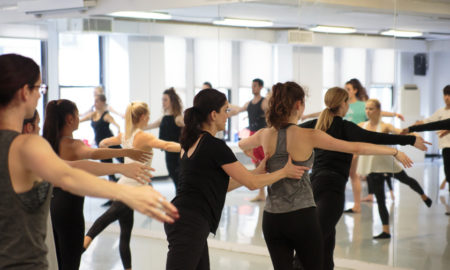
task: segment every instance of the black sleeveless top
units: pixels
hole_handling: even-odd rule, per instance
[[[91,120],[91,125],[94,131],[95,135],[95,141],[97,145],[97,147],[102,139],[108,138],[113,136],[113,134],[109,127],[109,122],[108,122],[104,120],[104,116],[108,113],[110,112],[106,111],[101,115],[100,120],[96,121]]]
[[[163,140],[168,141],[179,142],[180,134],[181,136],[181,127],[177,126],[175,121],[175,117],[172,115],[165,115],[162,119],[160,125],[159,134],[159,138]]]
[[[52,186],[47,182],[38,182],[31,190],[21,194],[17,194],[14,190],[12,186],[8,164],[8,158],[10,147],[13,141],[20,133],[9,130],[0,130],[0,237],[0,269],[15,270],[43,270],[48,268],[47,258],[46,260],[47,249],[45,242],[47,227],[47,220],[49,208],[51,189]]]
[[[254,131],[255,132],[262,128],[266,127],[267,125],[265,117],[265,112],[262,110],[261,105],[264,98],[263,96],[260,101],[258,103],[254,104],[250,101],[247,107],[248,116],[249,122],[249,127],[250,131]]]

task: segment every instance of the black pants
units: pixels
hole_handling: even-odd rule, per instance
[[[449,192],[450,190],[450,148],[443,148],[442,153],[444,166],[444,170],[446,178],[447,184],[448,182]]]
[[[180,159],[180,155],[179,153],[167,152],[166,150],[165,154],[166,166],[170,177],[174,182],[174,183],[176,190],[178,189],[179,181],[179,175]]]
[[[391,191],[393,190],[392,181],[392,174],[390,173],[384,173],[383,176],[385,181],[388,186],[389,190]],[[368,194],[374,194],[373,185],[371,178],[367,178],[366,181],[367,181],[368,189]]]
[[[80,265],[81,256],[83,251],[83,245],[85,225],[83,213],[84,197],[77,196],[58,188],[54,188],[53,195],[50,208],[55,244],[59,270],[78,270]]]
[[[373,186],[373,190],[376,197],[379,212],[381,220],[383,225],[389,225],[389,215],[385,203],[385,196],[384,183],[385,173],[372,173],[367,176],[368,182],[371,181],[371,185]],[[388,175],[391,175],[402,183],[407,185],[417,193],[422,196],[425,193],[419,183],[415,179],[408,176],[404,170],[400,171],[402,172],[396,173],[388,173]]]
[[[269,213],[264,210],[262,227],[265,240],[269,251],[273,266],[275,270],[286,270],[293,269],[294,250],[305,270],[322,270],[323,256],[323,247],[322,238],[316,208],[312,207],[286,213]]]
[[[114,174],[108,176],[109,181],[117,182],[118,180],[115,176]],[[101,160],[101,162],[106,163],[113,163],[113,159],[104,159],[106,160]],[[116,146],[110,146],[109,148],[117,149],[121,149],[123,148],[119,145],[114,145]],[[119,157],[115,159],[121,163],[124,163],[124,159],[123,157]]]
[[[334,262],[333,257],[335,246],[336,230],[335,228],[344,211],[345,199],[345,186],[347,179],[344,177],[331,172],[330,174],[323,174],[320,176],[311,177],[314,196],[316,203],[320,226],[323,237],[323,270],[330,270],[334,269]]]
[[[109,225],[114,221],[119,220],[120,230],[120,235],[119,250],[122,262],[124,269],[128,269],[131,268],[131,259],[130,242],[133,225],[134,221],[133,210],[123,203],[118,201],[114,201],[109,209],[101,216],[97,219],[89,230],[87,235],[93,239],[105,229]]]
[[[207,240],[210,230],[209,222],[199,213],[181,208],[179,208],[180,218],[173,224],[164,223],[164,227],[169,245],[169,249],[167,257],[166,270],[209,270],[210,268]]]
[[[391,178],[392,177],[398,180],[402,183],[407,185],[417,193],[420,195],[424,195],[424,192],[418,181],[411,177],[407,175],[405,171],[403,169],[401,172],[397,173],[380,173],[384,178],[387,182],[390,189],[391,191],[392,189],[392,183],[388,184],[390,183],[386,180]],[[369,194],[374,194],[373,190],[373,186],[372,179],[368,177],[367,180],[368,182]]]

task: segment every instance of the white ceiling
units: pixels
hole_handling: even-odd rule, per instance
[[[359,33],[376,34],[385,29],[392,28],[422,31],[427,39],[450,39],[450,0],[256,0],[166,0],[97,0],[97,5],[86,12],[82,13],[76,11],[46,15],[40,18],[30,15],[26,15],[18,10],[13,11],[1,9],[3,7],[13,6],[24,0],[0,0],[0,23],[40,21],[52,18],[93,16],[104,15],[113,11],[130,10],[136,10],[149,11],[156,10],[168,12],[173,15],[173,20],[185,22],[210,23],[215,19],[225,17],[252,19],[270,20],[274,22],[274,28],[307,28],[314,25],[324,25],[349,26],[357,28]],[[67,0],[33,0],[38,1],[60,3]]]

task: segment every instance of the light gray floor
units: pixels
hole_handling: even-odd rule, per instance
[[[421,164],[416,164],[414,168],[407,170],[408,174],[419,181],[428,195],[433,199],[433,207],[427,208],[418,195],[408,187],[394,180],[395,200],[391,200],[387,193],[387,205],[390,212],[392,240],[372,241],[372,236],[381,232],[381,226],[376,203],[363,203],[362,214],[344,215],[338,224],[335,254],[337,269],[443,269],[450,270],[450,217],[444,215],[448,201],[448,191],[438,191],[439,182],[443,177],[441,160],[428,161]],[[252,203],[248,201],[257,193],[242,188],[228,194],[220,225],[216,236],[211,236],[210,247],[211,269],[233,269],[237,270],[256,269],[272,269],[262,234],[261,225],[263,203]],[[131,244],[134,269],[164,269],[167,249],[162,224],[135,213],[134,233]],[[118,249],[117,223],[115,223],[97,238],[83,256],[81,269],[122,269]],[[85,213],[87,228],[106,208],[99,207],[104,200],[86,198]],[[168,181],[154,181],[154,187],[170,199],[174,194],[172,182]],[[352,205],[352,194],[348,186],[347,191],[347,207]]]

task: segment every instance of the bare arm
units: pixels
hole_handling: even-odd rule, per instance
[[[124,114],[122,113],[120,113],[111,106],[109,104],[108,109],[109,111],[121,117],[121,118],[125,118]]]
[[[118,133],[120,133],[120,127],[113,117],[108,113],[109,114],[106,114],[104,118],[107,122],[112,124],[118,129]]]
[[[150,167],[136,162],[125,164],[118,164],[108,163],[96,162],[85,160],[78,160],[76,161],[65,161],[71,167],[83,170],[96,176],[110,175],[116,173],[122,174],[139,182],[142,183],[150,182],[151,175],[150,170],[155,170]]]
[[[381,116],[386,117],[397,117],[403,121],[404,121],[404,116],[401,114],[393,112],[389,112],[383,111],[381,112]]]
[[[88,112],[88,113],[81,117],[79,121],[82,122],[87,121],[91,119],[94,113],[95,112]]]
[[[148,124],[146,128],[144,129],[147,130],[153,129],[155,128],[159,128],[162,120],[162,117],[152,123]]]
[[[110,146],[118,145],[122,144],[121,143],[122,134],[120,132],[117,136],[106,138],[101,141],[100,142],[98,146],[100,148],[106,148]]]
[[[261,174],[266,173],[266,162],[268,158],[268,155],[265,155],[264,159],[262,160],[258,166],[258,167],[251,171],[252,174]],[[228,189],[227,191],[229,192],[233,190],[242,186],[243,184],[237,181],[230,177]]]
[[[245,105],[241,107],[239,106],[230,104],[229,107],[228,117],[231,117],[236,115],[242,112],[246,111],[249,104],[249,102],[248,102],[244,104]]]
[[[72,168],[58,157],[46,141],[38,136],[29,136],[22,140],[22,144],[19,151],[19,157],[23,160],[27,170],[34,172],[35,174],[58,187],[77,195],[84,196],[91,196],[104,198],[108,198],[121,201],[133,208],[146,215],[156,218],[161,221],[172,223],[178,216],[177,209],[171,204],[159,193],[150,186],[134,187],[112,183],[98,178],[90,174],[78,169]]]
[[[238,145],[244,152],[245,153],[250,150],[258,147],[261,146],[261,137],[262,131],[265,129],[261,129],[254,133],[253,135],[239,141]]]
[[[293,165],[290,157],[284,168],[274,172],[267,174],[254,174],[248,170],[238,161],[233,162],[228,164],[222,165],[223,170],[231,177],[236,181],[245,186],[251,190],[254,190],[271,184],[283,178],[289,177],[290,178],[300,179],[305,171],[309,170],[309,168],[303,166],[299,166]]]
[[[184,120],[184,116],[182,115],[178,115],[175,119],[175,121],[176,125],[180,127],[184,127],[185,125]]]
[[[143,132],[139,132],[135,138],[135,142],[133,143],[137,146],[141,146],[144,145],[148,147],[155,148],[163,149],[163,150],[171,152],[180,152],[181,148],[180,144],[175,142],[167,141],[162,140],[157,138],[152,134]]]
[[[77,160],[86,159],[93,159],[98,160],[115,158],[116,157],[128,157],[137,161],[144,162],[147,160],[150,154],[144,151],[133,149],[120,149],[100,148],[94,149],[87,146],[82,142],[78,140],[74,141],[71,149],[75,155]]]

